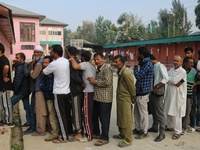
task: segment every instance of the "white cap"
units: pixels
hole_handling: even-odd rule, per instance
[[[37,46],[35,46],[34,50],[37,50],[43,52],[43,48],[39,45]]]

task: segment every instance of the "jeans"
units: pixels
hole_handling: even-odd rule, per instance
[[[30,103],[29,105],[29,95],[27,96],[25,96],[20,93],[16,95],[13,95],[11,99],[12,105],[13,106],[19,102],[21,100],[22,100],[24,108],[26,112],[26,119],[28,124],[30,124],[31,120]]]

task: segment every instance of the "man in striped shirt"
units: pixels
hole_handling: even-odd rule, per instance
[[[187,57],[184,58],[183,63],[183,68],[186,70],[187,74],[187,97],[186,110],[186,114],[184,118],[183,116],[183,129],[182,133],[183,135],[188,126],[190,121],[190,113],[192,110],[193,98],[196,92],[196,85],[199,85],[200,82],[197,82],[195,79],[195,77],[197,73],[196,69],[193,68],[194,61],[192,57],[187,56]],[[190,131],[189,129],[188,131]]]

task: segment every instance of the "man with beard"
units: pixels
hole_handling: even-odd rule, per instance
[[[42,73],[43,65],[43,48],[40,46],[35,46],[34,51],[33,62],[32,60],[31,66],[31,70],[30,75],[32,79],[35,79],[35,103],[36,121],[36,127],[37,131],[33,133],[32,132],[32,136],[42,136],[46,134],[46,117],[47,115],[46,104],[43,93],[40,86],[43,77]]]
[[[136,80],[136,101],[134,109],[135,125],[134,135],[135,134],[140,134],[134,138],[138,139],[141,139],[149,137],[148,132],[148,115],[147,104],[149,100],[149,94],[151,90],[151,85],[153,78],[153,66],[150,60],[149,55],[150,54],[149,50],[145,47],[140,47],[139,49],[138,47],[138,52],[136,56],[137,56],[135,60],[134,73]]]
[[[182,117],[184,117],[186,112],[186,107],[187,87],[187,81],[186,76],[187,78],[186,72],[182,67],[182,59],[180,55],[175,55],[174,60],[174,67],[173,67],[168,71],[169,79],[167,83],[168,84],[164,101],[164,111],[167,116],[167,124],[168,128],[174,128],[175,133],[174,134],[172,137],[173,140],[175,140],[179,139],[182,132]]]
[[[109,143],[109,135],[110,119],[112,103],[113,95],[113,74],[111,66],[108,66],[110,65],[104,63],[104,55],[101,53],[95,53],[94,56],[94,61],[97,66],[97,71],[96,78],[92,77],[88,77],[88,79],[90,82],[90,83],[94,85],[94,102],[93,121],[93,130],[94,134],[93,134],[93,138],[95,138],[94,135],[97,135],[97,139],[99,135],[100,140],[95,143],[96,146],[101,146],[105,144]],[[102,133],[100,135],[99,123],[99,119],[101,124]]]
[[[117,93],[116,97],[117,103],[117,124],[119,132],[119,134],[112,137],[115,139],[119,139],[124,140],[117,145],[122,148],[132,145],[132,126],[133,118],[132,107],[132,103],[135,103],[136,94],[135,81],[132,74],[126,69],[125,64],[125,59],[122,55],[118,55],[114,57],[114,65],[118,70],[118,78]]]
[[[30,95],[29,88],[29,77],[26,77],[24,74],[24,68],[26,56],[25,57],[24,53],[17,53],[15,59],[14,63],[15,62],[14,66],[15,70],[15,74],[13,84],[13,90],[14,94],[11,99],[12,105],[13,106],[19,102],[21,100],[22,100],[24,107],[24,108],[26,112],[26,119],[28,124],[30,124],[31,120],[30,108],[29,101],[29,93]]]

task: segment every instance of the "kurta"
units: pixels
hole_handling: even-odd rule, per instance
[[[187,88],[187,78],[186,80],[187,75],[185,70],[181,67],[180,67],[177,69],[176,70],[173,66],[168,72],[169,76],[169,80],[167,85],[168,85],[167,87],[165,99],[165,113],[168,115],[173,116],[177,116],[181,117],[185,116],[186,110],[186,106]],[[184,82],[178,87],[175,86],[178,82],[182,80],[183,78]]]
[[[132,103],[131,99],[135,98],[136,94],[135,81],[132,74],[124,67],[123,67],[118,74],[118,78],[117,95],[117,123],[118,127],[122,128],[126,128],[132,125],[133,119],[132,107]]]

